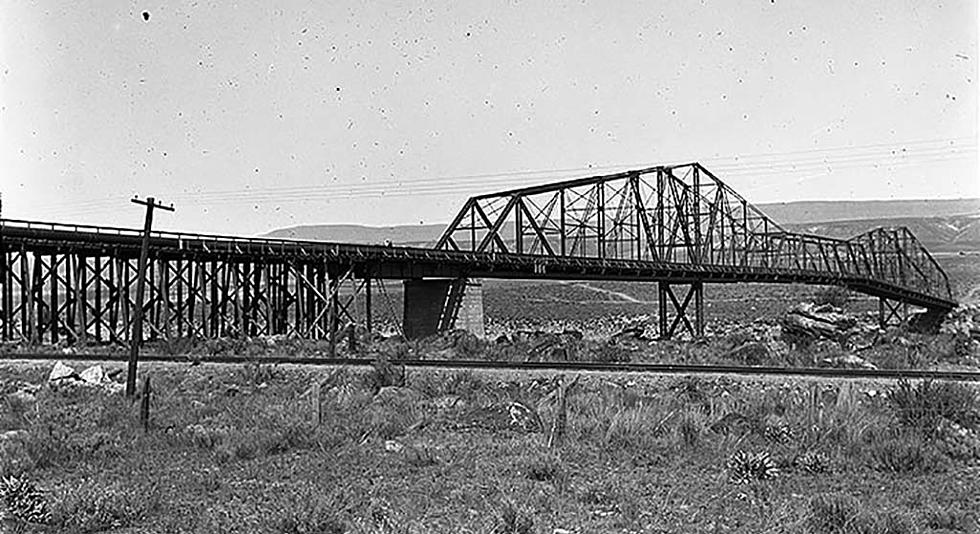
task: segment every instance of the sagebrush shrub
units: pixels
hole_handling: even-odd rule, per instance
[[[896,435],[888,436],[874,441],[868,446],[868,450],[873,468],[880,471],[900,474],[944,472],[948,467],[949,459],[938,450],[932,443],[916,432],[903,432]]]
[[[900,422],[903,426],[920,428],[929,434],[935,431],[942,418],[947,419],[967,428],[976,429],[980,420],[980,402],[976,391],[969,385],[950,382],[940,382],[925,380],[913,386],[908,380],[903,380],[888,393],[888,400]]]

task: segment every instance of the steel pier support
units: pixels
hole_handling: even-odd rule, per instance
[[[692,338],[699,339],[704,338],[704,321],[703,282],[693,282],[689,284],[673,284],[669,282],[659,282],[658,286],[659,316],[659,334],[661,339],[671,339],[677,331],[679,325],[683,325],[685,331],[689,333]],[[688,289],[682,301],[678,299],[672,288],[678,285],[689,285]],[[688,313],[689,307],[693,300],[693,324]],[[674,315],[671,321],[670,315]]]
[[[879,297],[879,311],[878,315],[879,327],[884,329],[890,326],[903,326],[909,317],[909,307],[908,303]]]

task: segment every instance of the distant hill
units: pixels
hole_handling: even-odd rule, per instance
[[[970,216],[936,217],[910,217],[821,222],[783,225],[787,230],[797,232],[846,239],[878,227],[907,227],[928,250],[937,251],[980,250],[980,214]]]
[[[952,200],[843,201],[839,202],[812,201],[758,205],[760,209],[788,230],[840,238],[848,238],[880,226],[907,226],[929,250],[980,250],[980,199],[958,199]],[[345,224],[341,225],[306,225],[275,230],[262,237],[328,241],[346,243],[382,244],[389,239],[395,245],[428,247],[434,244],[445,228],[445,224],[411,225],[379,227]]]
[[[427,246],[435,243],[445,228],[444,224],[390,226],[391,227],[375,227],[359,225],[344,224],[340,225],[306,225],[274,230],[261,237],[337,242],[344,243],[382,244],[389,239],[394,244],[406,246]]]
[[[756,206],[780,225],[835,221],[848,221],[866,219],[883,219],[933,217],[946,217],[959,215],[980,214],[980,199],[954,199],[950,200],[898,200],[876,201],[807,201],[784,203],[762,204]]]

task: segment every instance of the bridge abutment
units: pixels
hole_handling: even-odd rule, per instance
[[[407,339],[417,339],[450,330],[465,330],[479,337],[485,337],[482,289],[482,280],[461,278],[459,279],[413,279],[404,281],[403,331]]]

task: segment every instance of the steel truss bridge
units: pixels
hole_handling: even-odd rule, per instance
[[[329,340],[333,352],[339,331],[353,323],[372,328],[372,285],[388,280],[500,278],[505,279],[612,280],[659,283],[659,333],[665,339],[683,331],[694,337],[704,336],[704,284],[742,282],[835,285],[879,298],[879,318],[883,325],[907,318],[909,306],[924,308],[926,321],[934,326],[955,304],[946,273],[906,228],[882,228],[845,240],[787,232],[697,162],[590,177],[472,197],[464,205],[432,249],[159,232],[151,232],[146,284],[144,339],[155,339],[282,335]],[[14,220],[0,220],[0,339],[9,342],[127,343],[131,332],[142,230]]]

